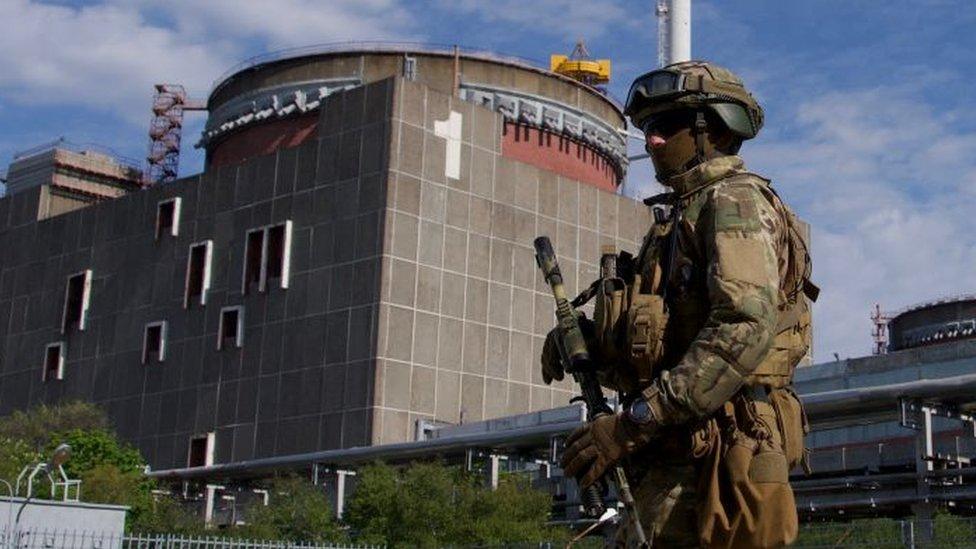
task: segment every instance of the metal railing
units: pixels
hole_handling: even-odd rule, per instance
[[[67,140],[63,135],[54,140],[31,147],[27,149],[15,152],[11,158],[15,161],[46,152],[58,148],[64,149],[77,153],[83,153],[86,151],[90,151],[102,154],[111,158],[119,164],[137,170],[142,170],[141,162],[133,158],[122,155],[111,148],[96,143],[84,142],[75,142]]]
[[[174,534],[121,534],[114,532],[96,532],[50,529],[35,529],[13,530],[0,529],[0,548],[7,549],[216,549],[382,549],[379,545],[319,543],[308,541],[263,540],[214,536],[189,536]]]

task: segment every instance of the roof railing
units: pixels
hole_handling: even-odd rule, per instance
[[[976,294],[966,293],[961,294],[953,294],[927,301],[913,304],[889,313],[892,320],[897,317],[903,314],[930,307],[945,304],[966,301],[976,301]]]
[[[108,147],[94,143],[78,143],[67,140],[62,136],[54,140],[15,153],[12,158],[14,161],[38,155],[54,149],[62,149],[81,154],[89,151],[105,155],[111,158],[119,164],[123,166],[142,171],[142,166],[140,162],[130,157],[125,156]]]

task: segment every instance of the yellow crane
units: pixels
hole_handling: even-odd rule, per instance
[[[596,60],[592,59],[583,41],[579,39],[571,55],[551,54],[550,59],[550,70],[556,73],[564,75],[592,86],[606,85],[609,81],[611,73],[611,61],[607,59]]]

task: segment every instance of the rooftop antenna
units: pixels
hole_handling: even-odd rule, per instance
[[[691,59],[691,0],[657,0],[655,9],[658,25],[658,63],[660,67]]]
[[[892,318],[881,311],[880,306],[877,302],[871,315],[871,319],[874,325],[872,333],[874,344],[872,351],[872,355],[881,355],[887,353],[888,345],[888,323]]]

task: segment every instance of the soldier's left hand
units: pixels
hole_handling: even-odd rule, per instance
[[[606,470],[613,466],[623,457],[634,451],[636,444],[631,427],[626,424],[628,420],[620,413],[601,417],[578,428],[570,434],[566,441],[566,448],[561,460],[565,475],[577,478],[580,488],[584,489],[600,478]]]

